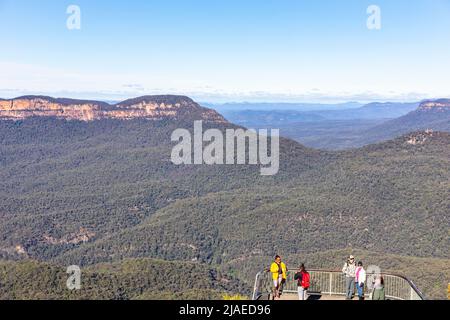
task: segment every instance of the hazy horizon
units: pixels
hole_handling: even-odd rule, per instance
[[[105,96],[102,94],[94,95],[74,94],[69,92],[65,93],[31,92],[17,92],[19,93],[0,96],[0,99],[10,100],[26,96],[45,96],[55,98],[65,98],[77,100],[85,100],[106,102],[112,104],[121,102],[126,100],[143,96],[162,95],[173,95],[186,96],[201,104],[215,105],[220,106],[226,105],[243,104],[255,105],[259,104],[264,105],[264,104],[309,105],[357,105],[364,105],[372,103],[414,103],[427,100],[447,99],[449,97],[443,96],[428,98],[404,100],[391,99],[387,98],[376,98],[364,100],[333,100],[332,98],[319,100],[296,100],[294,97],[292,100],[273,97],[266,100],[253,99],[241,100],[236,99],[214,98],[207,100],[194,94],[154,92],[148,94],[144,93],[136,95],[123,96],[114,99],[109,96]]]

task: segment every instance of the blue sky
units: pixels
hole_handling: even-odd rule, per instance
[[[411,100],[450,96],[450,0],[224,0],[160,0],[132,1],[77,0],[67,1],[43,0],[0,0],[0,34],[2,45],[0,52],[0,96],[9,97],[25,94],[46,94],[58,96],[105,99],[119,99],[146,94],[172,93],[190,95],[201,101],[300,101],[320,102],[331,101]],[[81,30],[67,30],[67,8],[71,3],[81,8]],[[366,25],[368,6],[374,4],[381,8],[381,30],[369,30]]]

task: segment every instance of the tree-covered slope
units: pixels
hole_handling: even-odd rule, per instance
[[[81,290],[69,290],[66,285],[69,275],[65,266],[33,261],[12,262],[8,261],[0,261],[0,300],[59,299],[69,299],[73,300],[84,299],[93,300],[116,299],[124,300],[135,299],[222,299],[223,295],[249,291],[239,283],[239,281],[222,273],[212,266],[186,262],[171,262],[149,259],[131,259],[117,263],[96,265],[81,269]]]
[[[449,168],[449,135],[437,133],[422,144],[413,146],[408,142],[412,137],[406,136],[385,144],[370,146],[364,149],[336,154],[336,159],[329,164],[309,171],[279,185],[258,184],[251,187],[206,194],[179,200],[157,211],[138,225],[79,248],[59,258],[60,260],[87,263],[149,255],[167,259],[196,259],[207,262],[222,263],[244,256],[272,255],[279,251],[291,254],[302,252],[309,253],[352,246],[375,251],[425,257],[431,256],[448,258],[449,248],[448,232],[449,220],[448,212]]]
[[[67,122],[59,120],[38,118],[17,122],[0,122],[0,164],[0,216],[4,218],[0,224],[0,254],[18,245],[23,246],[29,257],[47,259],[80,246],[74,239],[88,234],[90,243],[140,224],[158,210],[184,199],[190,199],[213,193],[244,188],[251,189],[254,185],[279,183],[289,180],[292,172],[301,173],[328,160],[322,153],[304,148],[289,140],[282,140],[281,172],[277,177],[265,178],[260,176],[259,166],[175,166],[170,161],[171,148],[170,135],[177,127],[192,127],[192,123],[173,122],[127,121],[108,120],[91,122]]]
[[[171,148],[170,135],[175,128],[192,128],[191,121],[100,120],[88,122],[33,118],[18,122],[0,121],[0,258],[19,260],[30,258],[53,262],[59,265],[78,264],[85,266],[101,263],[119,263],[126,258],[155,258],[176,261],[195,261],[217,265],[230,265],[244,257],[258,259],[280,253],[286,256],[352,247],[376,252],[423,257],[449,258],[449,244],[450,136],[446,133],[414,133],[383,143],[343,152],[325,152],[309,149],[289,140],[281,139],[280,173],[273,177],[261,177],[258,166],[175,166],[170,161]],[[222,123],[209,125],[225,129],[234,125]]]

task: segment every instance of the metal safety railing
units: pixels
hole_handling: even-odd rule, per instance
[[[307,270],[310,274],[310,287],[308,291],[310,295],[346,296],[346,292],[345,285],[346,283],[344,274],[340,271],[326,270]],[[385,299],[396,300],[425,300],[424,296],[412,281],[401,275],[386,273],[382,273],[384,281]],[[270,299],[273,288],[272,274],[267,271],[261,271],[256,275],[253,296],[253,300],[263,300]],[[283,293],[297,293],[298,288],[297,281],[294,280],[295,271],[288,271],[286,281],[283,287]],[[368,275],[367,283],[371,282],[374,275]],[[366,290],[365,295],[369,296],[371,290]]]

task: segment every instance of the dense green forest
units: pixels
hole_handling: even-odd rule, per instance
[[[211,266],[185,262],[171,262],[149,259],[130,259],[118,263],[95,265],[81,270],[81,290],[69,290],[66,285],[69,276],[66,267],[35,261],[26,261],[16,262],[0,261],[0,299],[15,299],[19,300],[42,299],[102,300],[107,299],[123,300],[134,299],[192,299],[196,300],[211,299],[222,299],[225,294],[232,294],[247,290],[237,280],[223,274]]]
[[[387,142],[341,152],[326,152],[306,148],[291,140],[281,139],[280,173],[272,177],[259,176],[259,166],[175,166],[170,161],[171,146],[170,135],[175,128],[192,128],[191,121],[102,120],[91,122],[66,121],[47,118],[35,118],[22,121],[0,121],[0,258],[10,261],[35,260],[50,263],[47,268],[77,264],[92,269],[92,277],[98,277],[98,264],[105,264],[106,274],[127,259],[161,259],[175,262],[167,268],[184,264],[217,267],[247,283],[247,293],[251,288],[251,282],[260,265],[277,253],[290,257],[313,256],[317,253],[350,248],[376,253],[381,261],[385,255],[410,256],[394,265],[406,272],[424,265],[422,259],[437,258],[441,266],[450,263],[449,248],[450,134],[437,132],[432,134],[412,133]],[[216,298],[223,292],[234,292],[235,286],[220,288],[208,277],[200,293],[190,282],[179,283],[175,286],[137,288],[131,286],[126,298],[155,298],[155,290],[163,292],[165,297],[185,298],[195,294]],[[25,274],[36,266],[36,262],[5,262],[2,274],[11,274],[15,267]],[[442,279],[430,277],[431,284],[424,282],[425,293],[437,297],[443,296],[437,288],[443,283]],[[12,290],[2,289],[0,298],[28,298],[19,286]],[[112,298],[117,289],[97,293],[85,291],[82,296],[69,298]],[[68,298],[51,284],[48,290],[51,297]],[[442,267],[444,278],[450,279],[449,270]],[[119,283],[109,283],[107,288],[121,287]],[[410,144],[411,138],[417,138],[420,143]],[[423,280],[416,271],[417,283]],[[311,264],[320,264],[320,260],[312,260]],[[233,125],[220,124],[222,129]],[[173,290],[178,284],[182,290]]]

